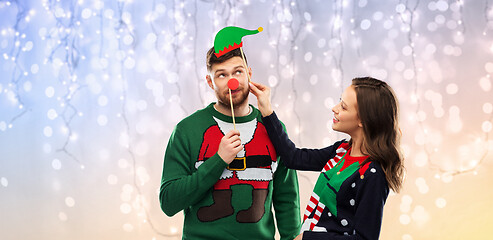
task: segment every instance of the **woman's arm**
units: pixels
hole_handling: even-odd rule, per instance
[[[268,133],[269,137],[275,148],[277,154],[281,156],[281,161],[289,168],[300,170],[320,171],[329,159],[335,156],[337,147],[342,143],[338,142],[331,146],[321,149],[302,149],[296,148],[295,144],[290,140],[283,126],[272,109],[270,98],[270,88],[259,83],[250,82],[249,86],[252,93],[257,97],[259,109],[262,115],[262,120]]]
[[[339,141],[332,145],[321,149],[317,149],[297,148],[293,142],[289,138],[275,112],[274,112],[268,116],[261,118],[266,129],[270,139],[276,149],[276,153],[280,156],[285,165],[289,168],[300,170],[321,171],[329,159],[333,158],[336,154],[336,150],[343,141]]]

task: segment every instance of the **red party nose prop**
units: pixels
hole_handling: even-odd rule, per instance
[[[239,86],[239,81],[235,78],[231,78],[228,82],[227,84],[229,88],[229,89],[234,90],[236,90]]]

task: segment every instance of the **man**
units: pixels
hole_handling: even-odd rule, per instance
[[[281,239],[294,239],[300,230],[300,215],[297,176],[295,170],[288,170],[279,159],[262,123],[260,111],[248,103],[249,88],[247,75],[252,76],[252,69],[245,69],[241,55],[240,49],[233,50],[219,57],[215,56],[213,47],[207,52],[207,68],[209,73],[206,77],[208,85],[214,90],[217,101],[187,117],[177,124],[171,136],[165,153],[160,195],[161,208],[169,217],[184,209],[185,216],[182,239],[274,239],[275,231],[272,207],[274,207],[276,220]],[[231,93],[236,123],[234,130],[227,82],[232,78],[239,80],[239,87]]]

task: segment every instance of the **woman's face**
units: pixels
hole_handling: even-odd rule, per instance
[[[342,132],[350,135],[351,136],[356,136],[356,134],[362,134],[363,130],[361,121],[358,115],[358,110],[356,92],[352,85],[345,89],[341,96],[340,102],[332,108],[334,115],[332,128],[336,131]]]

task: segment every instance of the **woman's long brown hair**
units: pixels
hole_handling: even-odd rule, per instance
[[[399,112],[398,105],[398,101],[392,88],[386,83],[380,80],[369,77],[357,78],[352,80],[352,85],[355,89],[357,98],[358,111],[359,117],[363,125],[364,139],[362,148],[369,156],[368,161],[374,161],[379,163],[384,170],[389,187],[396,193],[401,189],[404,176],[404,169],[403,158],[400,149],[400,130],[398,124],[398,116]]]

